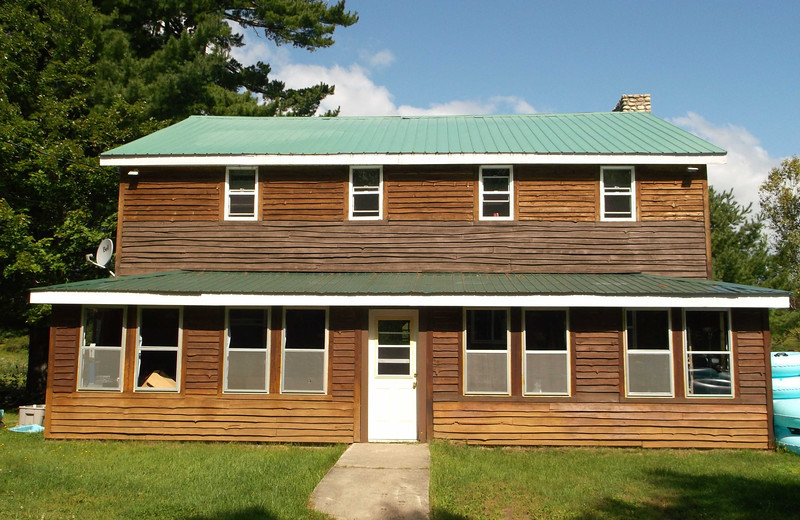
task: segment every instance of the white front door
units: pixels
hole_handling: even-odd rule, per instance
[[[416,343],[417,337],[417,312],[406,310],[371,310],[370,314],[369,341],[368,430],[369,441],[417,441]]]

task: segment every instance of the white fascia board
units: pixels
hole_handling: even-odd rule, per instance
[[[606,307],[633,308],[789,308],[789,296],[703,297],[635,296],[567,295],[292,295],[270,294],[193,294],[189,295],[117,292],[91,292],[37,291],[31,293],[30,302],[36,304],[107,305],[196,306],[221,306],[244,307],[279,306],[379,307]]]
[[[100,166],[136,167],[155,166],[279,166],[300,165],[304,166],[325,165],[443,165],[476,164],[489,165],[522,164],[560,164],[579,165],[584,164],[667,165],[725,164],[727,160],[726,155],[606,155],[532,154],[511,153],[507,154],[341,154],[319,155],[200,155],[152,156],[100,156]]]

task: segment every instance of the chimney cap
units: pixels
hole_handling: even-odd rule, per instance
[[[616,112],[651,112],[651,94],[627,94],[622,96],[613,111]]]

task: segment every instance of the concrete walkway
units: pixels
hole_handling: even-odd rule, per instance
[[[350,446],[318,485],[311,496],[312,508],[341,520],[427,520],[429,512],[430,453],[427,444],[404,444],[358,443]]]

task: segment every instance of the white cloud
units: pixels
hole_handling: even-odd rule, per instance
[[[370,54],[366,52],[362,52],[360,55],[362,60],[366,61],[369,66],[376,67],[384,67],[389,65],[395,61],[395,56],[390,50],[385,49],[373,54]]]
[[[753,203],[754,210],[758,212],[758,189],[767,177],[769,171],[780,163],[780,159],[771,157],[761,145],[759,140],[744,128],[732,125],[717,126],[695,113],[690,112],[685,116],[670,120],[675,124],[710,142],[727,150],[727,165],[709,165],[709,182],[718,191],[733,189],[733,194],[739,202],[745,205]]]
[[[385,67],[394,62],[395,56],[388,48],[374,53],[360,52],[360,60],[364,63],[355,63],[348,66],[333,65],[328,66],[292,63],[290,51],[284,47],[279,47],[254,33],[231,22],[232,31],[243,34],[245,46],[232,51],[233,57],[246,66],[260,60],[272,66],[271,77],[283,81],[288,88],[305,88],[322,82],[335,85],[335,94],[324,99],[320,105],[318,114],[341,107],[341,115],[350,116],[367,115],[446,115],[512,113],[536,113],[535,109],[522,98],[515,96],[496,96],[483,100],[454,100],[421,107],[396,103],[394,96],[386,86],[376,85],[369,75],[371,68]]]

